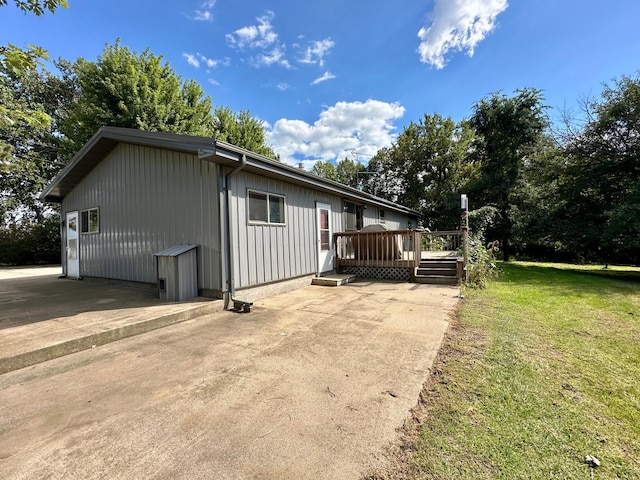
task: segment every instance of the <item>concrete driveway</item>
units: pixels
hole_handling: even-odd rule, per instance
[[[136,479],[140,478],[183,479],[354,479],[380,464],[385,446],[396,439],[396,428],[401,426],[417,399],[448,325],[448,316],[457,301],[459,288],[401,283],[358,282],[337,288],[311,286],[259,301],[251,314],[219,312],[0,375],[0,471],[6,479]]]

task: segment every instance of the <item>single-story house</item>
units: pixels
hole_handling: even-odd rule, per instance
[[[61,203],[63,273],[70,278],[97,277],[155,284],[158,278],[156,253],[180,245],[196,245],[198,294],[218,298],[243,290],[316,275],[334,270],[333,233],[355,231],[373,223],[385,223],[392,231],[416,228],[419,212],[212,138],[103,126],[81,149],[47,187],[41,197],[45,202]]]

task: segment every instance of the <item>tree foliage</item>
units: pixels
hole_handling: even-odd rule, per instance
[[[467,122],[456,123],[450,118],[445,118],[437,114],[431,115],[426,114],[418,123],[412,122],[406,127],[390,148],[380,150],[369,162],[368,171],[373,173],[367,184],[368,191],[423,212],[423,224],[430,229],[449,229],[457,227],[459,223],[459,196],[469,179],[474,177],[474,166],[469,162],[468,154],[474,134]]]
[[[32,13],[38,16],[43,15],[47,11],[54,13],[59,7],[68,8],[69,6],[67,0],[13,0],[16,7],[26,13]],[[10,2],[7,0],[0,0],[0,6],[5,6]]]
[[[205,96],[200,86],[193,80],[183,81],[169,64],[163,64],[161,56],[156,56],[147,49],[139,55],[117,41],[115,45],[108,46],[95,62],[79,59],[70,67],[77,79],[78,97],[62,125],[62,133],[71,143],[73,150],[78,150],[101,126],[118,126],[146,130],[209,136],[213,135],[213,124],[211,99]]]
[[[58,149],[61,138],[57,134],[59,123],[71,101],[72,90],[65,79],[51,75],[43,71],[27,71],[23,72],[3,71],[0,66],[0,97],[4,106],[14,111],[13,121],[0,121],[0,139],[4,142],[5,148],[0,158],[0,225],[22,221],[41,221],[52,210],[38,201],[38,194],[64,164]],[[14,112],[31,111],[36,113],[22,115]]]
[[[316,161],[311,169],[311,173],[330,180],[337,181],[337,175],[335,166],[332,162],[328,161]]]
[[[364,178],[360,175],[367,171],[366,167],[361,163],[349,158],[345,157],[335,165],[328,161],[317,161],[312,168],[311,172],[317,175],[343,184],[355,188],[362,188],[364,184]]]
[[[24,49],[10,43],[5,46],[0,46],[0,82],[6,83],[7,76],[18,77],[30,73],[37,72],[38,68],[42,66],[42,60],[48,60],[48,53],[41,47],[29,45]],[[16,123],[29,123],[35,128],[47,128],[51,120],[47,114],[28,105],[16,103],[7,90],[6,85],[2,85],[0,93],[0,129]],[[68,2],[64,0],[14,0],[16,7],[26,13],[30,12],[40,16],[47,10],[52,13],[59,7],[68,8]],[[12,148],[6,141],[0,139],[0,162],[8,160]],[[8,0],[0,0],[0,7],[8,5]]]
[[[182,80],[163,59],[147,51],[139,55],[118,43],[108,46],[95,63],[82,59],[72,62],[61,59],[56,62],[59,75],[53,75],[40,68],[15,69],[0,63],[0,196],[0,225],[24,221],[40,221],[53,210],[38,200],[38,194],[81,146],[103,125],[119,126],[221,138],[241,147],[275,158],[274,152],[266,143],[262,121],[252,117],[248,111],[235,114],[223,106],[211,112],[211,101],[196,82]]]
[[[352,159],[345,157],[336,164],[336,181],[348,186],[355,188],[361,188],[363,179],[359,174],[360,174],[366,171],[366,167],[361,163]]]
[[[557,217],[561,229],[557,234],[569,248],[580,253],[581,258],[640,263],[640,74],[633,77],[625,76],[615,81],[613,85],[605,85],[600,99],[584,101],[582,106],[586,122],[579,131],[569,130],[565,138],[565,163],[560,171],[559,182]]]
[[[230,108],[220,106],[215,109],[213,121],[213,134],[216,138],[265,156],[275,159],[276,157],[275,153],[271,147],[267,145],[265,135],[264,122],[252,116],[250,111],[241,111],[235,114]]]
[[[504,259],[508,261],[510,250],[509,242],[512,236],[513,222],[511,210],[513,203],[513,194],[524,162],[541,140],[548,122],[541,92],[535,89],[516,90],[514,97],[510,97],[496,92],[474,104],[470,123],[475,130],[477,136],[475,142],[475,157],[480,169],[480,175],[474,190],[476,197],[482,204],[495,206],[498,212],[497,233]]]

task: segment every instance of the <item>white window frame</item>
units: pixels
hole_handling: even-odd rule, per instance
[[[384,224],[386,223],[386,213],[385,209],[380,208],[379,211],[379,223]]]
[[[285,226],[287,218],[286,209],[286,195],[271,193],[253,189],[247,189],[247,217],[249,225],[262,225]],[[251,211],[250,206],[251,198],[251,194],[261,195],[266,197],[267,211],[267,221],[259,220],[252,220],[250,215]],[[271,220],[271,216],[270,203],[272,198],[282,199],[282,215],[284,218],[284,222],[275,222]]]
[[[80,234],[85,235],[100,233],[100,214],[99,207],[91,207],[93,208],[85,209],[80,211]],[[90,220],[91,216],[91,212],[93,212],[95,211],[97,218],[95,229],[91,229],[91,222]],[[85,220],[85,215],[86,217],[86,223]]]

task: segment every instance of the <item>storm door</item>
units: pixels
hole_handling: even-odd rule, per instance
[[[79,252],[78,211],[66,213],[66,276],[72,278],[80,278],[79,267]]]
[[[317,257],[318,258],[317,273],[320,274],[334,269],[333,261],[334,253],[332,247],[331,205],[322,203],[316,203]]]

